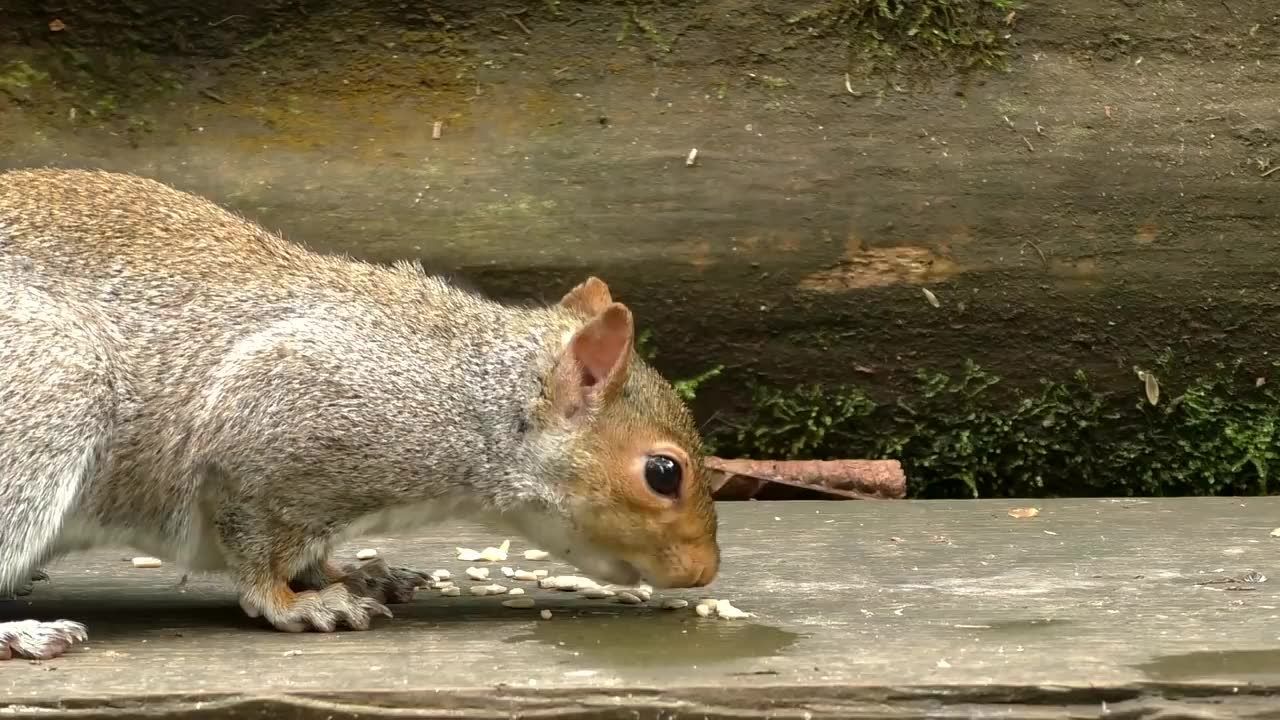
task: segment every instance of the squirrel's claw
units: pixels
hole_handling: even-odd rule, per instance
[[[348,565],[344,568],[345,574],[341,580],[354,594],[371,598],[381,603],[394,604],[411,602],[418,588],[426,586],[430,579],[427,573],[403,567],[392,567],[380,558],[360,565]]]
[[[317,591],[308,591],[296,594],[289,606],[281,611],[266,614],[277,629],[287,632],[301,632],[309,629],[321,632],[333,632],[341,625],[356,631],[369,629],[372,617],[379,615],[392,618],[391,611],[375,599],[355,594],[346,585],[337,583]]]
[[[45,660],[60,656],[75,643],[87,641],[87,630],[83,624],[67,620],[47,621],[26,620],[0,623],[0,660],[7,660],[16,656],[30,659]]]
[[[46,571],[41,569],[32,572],[29,580],[15,587],[9,593],[0,593],[0,600],[13,600],[19,597],[24,597],[33,594],[36,582],[47,581],[50,579]]]

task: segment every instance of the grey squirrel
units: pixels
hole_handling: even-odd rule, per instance
[[[520,535],[605,582],[673,588],[705,586],[718,575],[717,517],[704,469],[702,443],[691,414],[671,386],[635,353],[633,314],[592,276],[551,306],[512,306],[461,290],[409,263],[386,266],[312,252],[202,198],[135,175],[89,170],[32,169],[0,173],[0,595],[27,584],[39,568],[58,556],[108,543],[126,544],[195,572],[227,572],[235,579],[243,610],[283,631],[362,629],[425,582],[423,574],[382,562],[341,568],[328,557],[337,542],[364,532],[398,532],[445,518],[475,519]],[[0,657],[54,657],[87,636],[78,621],[0,622]]]

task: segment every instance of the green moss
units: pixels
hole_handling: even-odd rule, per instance
[[[675,37],[667,38],[660,31],[655,23],[640,13],[635,7],[631,5],[628,12],[623,16],[622,24],[616,37],[617,42],[622,42],[627,39],[633,27],[652,45],[664,53],[670,53]]]
[[[14,60],[0,66],[0,91],[16,100],[29,101],[33,89],[40,85],[48,82],[49,78],[48,74],[38,70],[22,60]]]
[[[717,365],[695,376],[689,378],[677,379],[671,381],[678,395],[686,402],[693,402],[697,395],[697,391],[702,385],[720,375],[724,369],[722,365]],[[647,362],[653,363],[657,356],[657,350],[651,329],[644,329],[637,333],[635,345],[637,353]]]
[[[861,77],[894,74],[906,65],[925,65],[963,72],[982,67],[1001,69],[1006,68],[1011,39],[1010,20],[1019,0],[824,0],[787,17],[785,25],[809,37],[840,39],[848,49],[851,73]]]
[[[125,47],[118,50],[107,50],[61,47],[51,50],[35,51],[0,48],[14,57],[7,61],[0,56],[0,102],[6,96],[29,105],[33,112],[44,115],[50,123],[94,124],[133,135],[150,127],[150,119],[139,115],[133,108],[180,88],[175,74],[167,64],[155,56]]]
[[[1002,390],[999,379],[971,363],[958,375],[921,371],[912,390],[890,402],[876,402],[863,386],[780,388],[755,386],[752,410],[735,424],[722,426],[712,435],[723,454],[788,459],[891,458],[902,460],[913,497],[1027,497],[1119,495],[1242,495],[1267,493],[1280,455],[1280,392],[1237,362],[1183,382],[1179,394],[1162,387],[1158,404],[1152,405],[1139,380],[1131,394],[1120,396],[1097,391],[1083,372],[1064,380],[1044,380],[1036,393]],[[1157,378],[1177,375],[1168,356],[1158,359],[1153,371]]]

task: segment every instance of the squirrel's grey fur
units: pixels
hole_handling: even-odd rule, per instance
[[[367,628],[371,614],[390,614],[381,603],[409,597],[422,576],[383,565],[356,590],[327,560],[332,544],[357,532],[399,530],[447,516],[472,516],[518,532],[592,573],[625,582],[670,570],[669,584],[704,585],[716,572],[715,515],[701,472],[699,440],[688,412],[667,383],[626,347],[628,369],[613,408],[594,405],[580,420],[566,420],[548,410],[566,344],[592,317],[570,303],[540,307],[505,306],[454,287],[408,263],[391,267],[313,253],[200,198],[130,174],[46,169],[0,173],[0,591],[21,587],[47,560],[102,543],[125,543],[194,571],[231,571],[246,610],[285,630]],[[643,531],[618,528],[628,550],[584,523],[583,477],[610,474],[605,421],[664,439],[688,451],[692,474],[675,523],[651,540],[653,557],[640,557]],[[84,627],[62,620],[63,625],[0,623],[0,655],[50,656],[83,637]],[[279,589],[282,576],[290,579],[302,593]],[[5,632],[27,639],[6,643]]]

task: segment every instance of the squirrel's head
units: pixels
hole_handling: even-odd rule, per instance
[[[703,462],[701,439],[691,413],[672,386],[635,353],[633,316],[627,307],[614,301],[606,285],[594,276],[572,290],[559,302],[559,309],[574,317],[577,330],[567,333],[550,369],[536,412],[537,423],[558,436],[568,467],[567,477],[557,478],[567,527],[556,553],[586,572],[609,582],[631,584],[644,580],[659,588],[699,587],[710,583],[719,571],[720,555],[717,540],[717,518]]]

